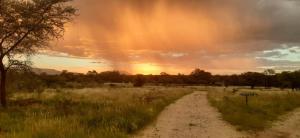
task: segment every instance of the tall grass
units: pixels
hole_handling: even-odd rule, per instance
[[[216,89],[211,89],[208,94],[208,98],[211,104],[215,107],[221,112],[223,119],[236,126],[237,126],[238,130],[255,131],[261,131],[271,126],[272,122],[273,121],[277,120],[279,116],[291,111],[296,108],[300,107],[300,94],[296,93],[275,91],[273,92],[253,90],[242,90],[235,94],[229,91],[223,91]],[[259,96],[250,97],[248,106],[245,103],[245,97],[240,96],[240,92],[241,93],[250,91],[256,91]]]
[[[12,97],[14,100],[8,109],[1,109],[0,114],[0,137],[27,138],[79,138],[83,137],[96,138],[119,138],[126,137],[142,128],[154,119],[164,107],[186,94],[190,93],[192,91],[187,88],[152,88],[118,88],[112,89],[108,88],[72,90],[70,89],[61,90],[59,93],[55,92],[46,92],[40,95],[16,95]]]

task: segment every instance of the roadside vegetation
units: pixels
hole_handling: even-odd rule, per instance
[[[225,89],[221,88],[210,88],[208,94],[208,98],[212,106],[216,107],[222,115],[222,118],[238,128],[238,130],[252,131],[256,132],[258,131],[262,131],[271,126],[273,121],[278,120],[280,116],[292,111],[296,108],[300,108],[300,93],[289,90],[271,89],[253,89],[255,90],[247,89],[229,88]],[[240,95],[246,94],[248,93],[252,93],[256,94],[248,97],[248,105],[246,104],[245,97]]]
[[[114,88],[108,87],[106,88],[65,89],[48,89],[41,93],[16,93],[10,96],[10,103],[9,108],[0,110],[0,137],[25,138],[50,138],[54,137],[63,138],[89,137],[93,138],[106,137],[104,138],[127,137],[142,128],[150,122],[154,120],[161,110],[166,106],[183,96],[193,91],[189,88],[175,88],[155,87],[133,88]]]

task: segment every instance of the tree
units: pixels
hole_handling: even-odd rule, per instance
[[[145,83],[145,79],[144,75],[140,74],[136,75],[134,82],[133,86],[134,84],[134,87],[142,87]]]
[[[163,76],[168,76],[169,74],[165,72],[161,72],[160,75]]]
[[[293,83],[292,89],[295,90],[300,90],[300,70],[296,71],[294,71],[293,74],[293,80],[292,83],[293,81],[292,85]]]
[[[255,72],[248,72],[241,74],[241,75],[244,80],[247,86],[248,84],[251,88],[252,89],[256,88],[254,87],[260,84],[262,84],[262,83],[264,76],[263,74]]]
[[[192,73],[191,71],[190,77],[191,75],[192,80],[194,83],[203,84],[209,84],[211,80],[212,76],[213,75],[209,72],[203,71],[205,70],[195,69]]]
[[[300,89],[300,70],[292,72],[282,72],[279,77],[279,78],[281,82],[282,88],[290,87],[293,91],[294,90]]]
[[[98,78],[99,78],[105,81],[110,82],[118,83],[123,81],[123,77],[122,79],[123,75],[118,71],[107,71],[103,72],[102,71],[99,75],[98,73]]]
[[[271,82],[270,81],[272,76],[276,75],[276,74],[275,70],[271,69],[267,69],[264,71],[265,79],[265,88],[272,87]]]
[[[0,87],[1,103],[5,108],[7,104],[6,99],[6,74],[9,69],[14,68],[23,68],[28,66],[29,57],[35,54],[39,48],[45,47],[49,45],[49,41],[62,37],[64,30],[64,25],[70,21],[76,14],[76,9],[69,4],[67,4],[73,0],[29,0],[25,1],[19,0],[0,0],[0,59],[0,75],[1,79],[0,83]]]
[[[96,76],[98,74],[97,71],[93,70],[94,71],[88,71],[87,74],[89,76]]]

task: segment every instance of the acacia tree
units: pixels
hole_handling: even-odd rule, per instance
[[[1,103],[4,108],[7,104],[6,99],[6,90],[5,86],[7,70],[15,68],[23,68],[28,66],[29,57],[35,54],[41,48],[49,46],[49,42],[54,39],[62,37],[64,30],[64,25],[72,20],[76,13],[76,9],[70,5],[71,0],[0,0],[0,78],[1,76],[0,85],[0,89]]]

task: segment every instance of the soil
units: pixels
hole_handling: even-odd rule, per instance
[[[180,99],[174,103],[170,105],[160,114],[155,122],[147,127],[141,132],[134,136],[136,138],[300,138],[300,109],[298,109],[281,117],[279,121],[273,123],[272,127],[262,132],[258,132],[257,134],[251,134],[247,132],[243,132],[236,130],[233,126],[226,122],[221,119],[221,114],[214,108],[210,105],[207,99],[207,92],[203,91],[197,91]]]
[[[206,92],[202,92],[198,91],[200,92],[195,92],[180,99],[176,102],[167,107],[159,116],[153,124],[149,126],[135,137],[140,138],[243,138],[248,136],[242,132],[240,132],[220,118],[221,116],[219,112],[214,108],[210,106],[207,99]]]

